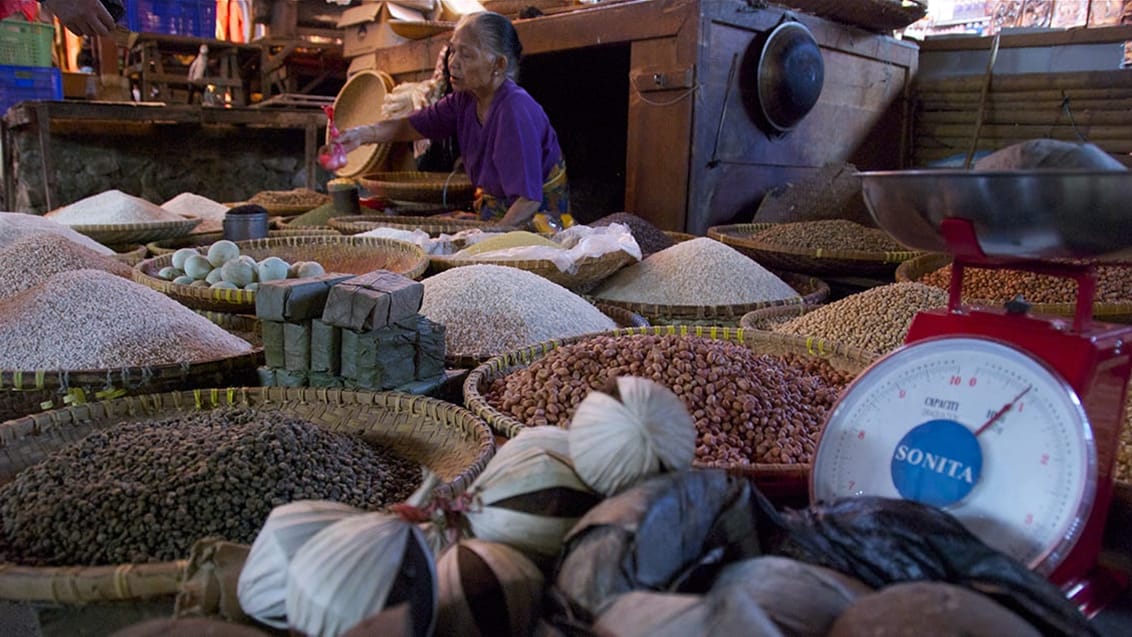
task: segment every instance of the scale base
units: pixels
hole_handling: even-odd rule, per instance
[[[1069,583],[1062,587],[1068,599],[1075,604],[1087,618],[1092,619],[1106,607],[1116,600],[1129,586],[1129,574],[1102,566],[1097,566],[1085,576]]]

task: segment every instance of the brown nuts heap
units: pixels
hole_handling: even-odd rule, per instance
[[[576,407],[591,389],[600,389],[612,378],[628,374],[652,379],[673,390],[686,404],[697,427],[696,461],[703,464],[811,463],[818,434],[827,413],[851,376],[835,369],[825,360],[795,355],[761,355],[744,346],[731,342],[700,337],[639,335],[618,337],[601,335],[557,348],[527,367],[495,380],[484,394],[489,404],[527,425],[567,425]]]

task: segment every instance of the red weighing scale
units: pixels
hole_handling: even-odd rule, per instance
[[[814,502],[864,494],[920,501],[949,511],[984,542],[1023,562],[1061,588],[1090,617],[1122,591],[1128,577],[1097,565],[1113,488],[1113,473],[1132,362],[1132,325],[1108,324],[1092,320],[1098,260],[1120,258],[1132,245],[1132,173],[1034,170],[990,173],[940,170],[862,173],[863,195],[876,222],[898,240],[916,249],[949,252],[954,256],[948,308],[918,313],[902,347],[873,363],[849,387],[830,412],[816,451],[809,492]],[[1021,297],[1000,307],[964,306],[961,301],[964,270],[971,268],[1010,269],[1071,278],[1078,284],[1074,317],[1035,316]]]

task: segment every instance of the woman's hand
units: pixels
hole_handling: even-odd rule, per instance
[[[340,132],[339,136],[332,140],[342,145],[347,154],[365,144],[372,144],[376,142],[374,138],[374,130],[372,126],[366,125],[347,129]]]
[[[115,21],[109,12],[99,0],[45,0],[46,5],[63,26],[77,35],[92,36],[101,36],[108,35],[115,27]]]

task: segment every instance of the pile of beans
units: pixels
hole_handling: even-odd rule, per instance
[[[249,352],[252,348],[250,344],[230,334],[204,317],[168,297],[145,286],[100,270],[84,269],[58,273],[37,285],[0,301],[0,369],[19,370],[84,370],[187,363],[219,359]]]
[[[405,499],[420,481],[419,466],[384,449],[372,448],[356,437],[330,431],[305,420],[276,412],[234,406],[155,421],[127,423],[93,433],[22,472],[0,490],[0,560],[32,565],[91,565],[172,560],[186,557],[195,540],[211,535],[250,545],[273,507],[300,499],[330,499],[370,511]]]
[[[524,368],[492,381],[484,395],[489,405],[529,426],[550,425],[567,426],[577,406],[591,390],[603,388],[610,379],[625,375],[647,377],[670,388],[684,401],[697,426],[696,461],[703,463],[749,464],[754,463],[791,464],[812,462],[818,434],[828,411],[853,376],[835,369],[826,360],[796,355],[764,355],[737,343],[700,337],[640,335],[616,337],[601,335],[557,348]]]
[[[1124,424],[1120,434],[1116,463],[1114,470],[1115,479],[1121,482],[1132,483],[1132,401],[1129,401],[1126,405]]]
[[[976,268],[964,268],[963,299],[1006,302],[1021,294],[1027,302],[1034,304],[1057,303],[1073,303],[1077,297],[1076,283],[1070,279],[1014,270],[996,270]],[[1117,303],[1132,301],[1132,270],[1127,266],[1110,265],[1097,267],[1097,284],[1095,302]],[[920,277],[920,282],[944,289],[949,289],[951,276],[951,264]]]
[[[885,354],[902,345],[912,320],[917,312],[947,306],[948,294],[945,290],[917,283],[901,282],[876,287],[862,292],[856,293],[773,327],[774,332],[815,337],[855,347],[878,354]]]
[[[712,239],[702,237],[678,243],[641,261],[623,268],[598,286],[592,294],[599,299],[642,304],[699,306],[721,306],[749,304],[793,298],[799,295],[792,287],[751,259],[732,248]]]
[[[653,224],[638,216],[628,212],[618,212],[598,219],[589,225],[594,226],[607,226],[613,223],[617,223],[627,226],[641,249],[643,258],[673,246],[676,242]]]
[[[252,196],[247,203],[263,206],[293,206],[297,207],[308,206],[312,209],[332,201],[330,196],[305,188],[298,188],[287,191],[262,191]]]
[[[500,265],[478,264],[449,269],[423,280],[424,292],[421,314],[433,321],[445,325],[446,349],[456,355],[497,355],[549,340],[565,338],[615,329],[616,323],[586,300],[554,282],[528,271]]]
[[[130,280],[133,275],[129,266],[109,256],[105,256],[86,247],[75,243],[59,235],[41,234],[22,238],[0,249],[0,262],[3,266],[0,270],[0,300],[16,293],[36,286],[59,272],[89,268],[105,271]]]
[[[845,219],[830,219],[776,224],[753,234],[752,239],[777,246],[796,249],[877,252],[909,251],[882,229],[868,227]]]

